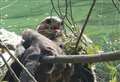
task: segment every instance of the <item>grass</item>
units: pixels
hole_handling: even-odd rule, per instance
[[[4,8],[0,10],[1,16],[0,16],[0,19],[1,21],[0,21],[0,28],[5,28],[11,31],[15,31],[16,33],[18,33],[18,34],[21,33],[25,28],[34,28],[35,29],[38,23],[39,24],[41,20],[45,17],[50,15],[51,3],[50,0],[0,0],[0,8]],[[89,37],[91,37],[94,42],[100,44],[98,42],[99,42],[99,39],[97,39],[97,36],[102,36],[100,39],[104,39],[102,37],[110,38],[106,36],[113,33],[113,31],[120,30],[120,16],[116,10],[111,1],[111,0],[97,0],[97,2],[90,18],[89,22],[85,30],[85,34],[87,34]],[[81,25],[82,26],[87,15],[88,11],[92,3],[92,1],[91,0],[72,0],[72,9],[73,9],[73,16],[76,23]],[[60,2],[61,3],[60,6],[61,6],[61,8],[64,13],[65,8],[64,8],[65,6],[64,6],[64,0],[60,0]],[[52,0],[55,1],[55,4],[57,4],[57,0]],[[98,41],[96,41],[96,38]],[[55,5],[57,7],[57,5]],[[69,14],[69,12],[68,13]]]
[[[0,0],[0,28],[5,28],[11,31],[14,31],[19,34],[26,28],[31,28],[36,29],[36,27],[40,22],[41,20],[47,16],[51,15],[50,14],[51,5],[50,0]],[[110,0],[97,0],[97,2],[91,16],[87,26],[85,30],[85,34],[86,34],[93,40],[95,44],[99,45],[104,51],[110,51],[114,49],[112,48],[111,47],[111,46],[118,50],[120,50],[119,43],[120,45],[120,15],[116,10],[116,9],[112,3],[112,1]],[[71,0],[72,2],[73,16],[76,23],[81,25],[82,26],[84,22],[87,15],[89,9],[92,3],[92,0]],[[64,0],[60,0],[60,5],[63,12],[64,12],[65,9]],[[105,72],[107,71],[102,69],[107,67],[101,65],[105,65],[103,63],[99,65],[96,65],[100,67],[97,67],[101,69]],[[107,79],[108,77],[108,75],[104,76],[101,72],[97,74],[102,74],[101,76],[102,80],[103,78]],[[113,41],[111,45],[107,43],[111,41]],[[56,3],[57,4],[57,0],[52,0]],[[116,38],[118,42],[116,42]],[[103,81],[102,81],[99,82],[105,82]],[[119,62],[116,63],[119,64]],[[57,5],[55,6],[57,7]],[[107,82],[108,80],[107,81],[104,81]],[[69,12],[68,13],[69,15]],[[54,14],[55,16],[55,13]],[[99,76],[100,78],[100,75]]]

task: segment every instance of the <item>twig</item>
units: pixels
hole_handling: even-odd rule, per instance
[[[10,67],[5,59],[1,53],[0,56],[4,62],[10,72],[10,73],[12,76],[16,81],[17,82],[21,82],[11,67]]]
[[[76,38],[77,36],[70,26],[65,23],[64,23],[74,35]]]
[[[67,17],[68,9],[68,2],[69,1],[65,0],[65,13],[64,18]]]
[[[112,0],[113,5],[114,5],[120,15],[120,10],[118,6],[116,4],[114,0]]]
[[[68,14],[67,16],[68,12],[68,2],[69,1],[65,0],[65,6],[66,4],[65,11],[64,20],[66,17],[66,19],[71,26],[72,24],[71,22],[68,18]]]
[[[61,16],[62,18],[63,16],[63,15],[61,11],[60,4],[60,0],[58,0],[58,10]]]
[[[17,58],[13,55],[3,42],[0,40],[1,43],[3,47],[14,60],[24,69],[31,79],[35,82],[37,82],[37,81],[34,77],[27,69]]]
[[[53,0],[51,0],[52,7],[59,17],[61,17],[61,14],[63,16],[61,11],[60,8],[59,4],[59,0],[58,0],[58,4],[59,12],[57,11],[54,5],[54,4]],[[65,10],[65,14],[63,18],[62,18],[64,21],[64,17],[68,16],[67,15],[67,11],[68,5],[67,4],[67,0],[65,0],[66,7]],[[74,32],[70,26],[66,23],[64,22],[65,25],[69,28],[72,33],[76,36]],[[67,17],[68,22],[71,24],[69,20],[68,19]],[[59,13],[60,11],[60,15]]]
[[[43,56],[40,61],[40,62],[44,62],[55,63],[55,62],[60,63],[91,63],[106,62],[111,61],[120,60],[120,51],[116,51],[112,52],[108,52],[99,54],[83,55],[65,55],[51,56]]]
[[[73,17],[72,7],[72,3],[71,0],[69,1],[70,5],[70,15],[73,26],[75,27],[75,23]]]
[[[54,5],[54,4],[53,0],[51,0],[51,3],[54,10],[57,14],[60,18],[60,15],[57,11]]]
[[[86,19],[82,28],[79,36],[75,46],[75,52],[77,52],[79,41],[80,43],[81,38],[87,24],[91,14],[96,2],[96,0],[93,0],[93,2],[89,11]]]

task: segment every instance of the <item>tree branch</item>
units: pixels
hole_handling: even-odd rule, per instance
[[[86,26],[88,22],[93,9],[96,3],[96,0],[93,0],[93,2],[90,8],[87,16],[85,21],[83,25],[79,36],[75,46],[75,52],[77,52],[78,45],[80,41],[84,31]]]
[[[117,5],[114,0],[112,0],[113,5],[114,5],[120,15],[120,10],[118,6]]]
[[[0,45],[1,43],[2,48],[4,48],[11,57],[22,67],[29,76],[33,81],[33,82],[37,82],[37,81],[33,76],[28,70],[29,69],[25,69],[27,68],[18,60],[19,59],[15,57],[10,51],[7,47],[3,42],[4,41],[0,40]]]
[[[6,66],[10,72],[11,76],[12,75],[16,82],[20,82],[19,78],[17,76],[12,68],[11,68],[6,60],[2,55],[2,53],[0,53],[0,56],[4,62]]]
[[[91,63],[106,62],[111,61],[120,60],[120,51],[116,51],[114,52],[110,52],[98,54],[88,55],[66,55],[52,56],[45,56],[41,58],[41,62],[48,62],[51,63],[49,62],[53,63],[57,62],[58,63]]]

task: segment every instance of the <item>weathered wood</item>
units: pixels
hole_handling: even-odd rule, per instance
[[[52,56],[45,56],[41,58],[41,62],[47,62],[51,63],[49,62],[54,63],[71,63],[69,62],[74,63],[91,63],[106,62],[111,61],[120,60],[120,51],[113,51],[115,52],[110,52],[98,54],[95,54],[91,55],[93,54],[89,55],[66,55]]]
[[[19,61],[17,57],[13,55],[4,43],[0,40],[0,42],[2,46],[11,57],[22,67],[29,76],[33,81],[33,82],[37,82],[35,78],[33,76],[23,64]]]
[[[13,76],[16,81],[16,82],[20,82],[19,78],[17,76],[14,71],[10,66],[2,54],[0,52],[0,57],[2,58],[4,62],[11,74],[12,76],[13,74]]]
[[[2,27],[0,27],[0,40],[4,42],[4,43],[8,48],[11,53],[15,56],[17,55],[15,53],[16,45],[20,43],[22,39],[22,37],[18,35],[14,32],[7,31],[6,29],[2,29]],[[8,64],[10,66],[13,62],[14,61],[11,57],[2,46],[1,41],[0,44],[0,54],[2,54],[2,55]],[[0,59],[0,82],[1,82],[1,81],[4,77],[8,69],[6,65],[5,64],[5,63],[2,58],[1,56]]]

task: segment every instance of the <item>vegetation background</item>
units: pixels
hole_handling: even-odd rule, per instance
[[[92,14],[86,28],[84,33],[89,37],[90,37],[97,47],[105,52],[110,51],[120,50],[120,15],[114,6],[112,2],[112,0],[97,0],[97,1],[94,8],[92,12]],[[0,0],[0,28],[4,28],[10,30],[10,31],[14,31],[19,34],[26,28],[31,28],[36,29],[36,27],[40,22],[41,20],[50,15],[52,6],[50,0]],[[98,76],[96,77],[100,80],[97,82],[120,82],[120,66],[119,61],[117,61],[116,62],[98,63],[97,65],[96,63]],[[87,15],[90,7],[92,3],[92,0],[72,0],[73,17],[76,24],[82,26]],[[60,6],[63,12],[64,12],[65,6],[64,0],[60,0]],[[54,3],[57,4],[57,0],[52,0],[56,2]],[[118,5],[120,9],[120,1]],[[53,11],[53,15],[56,15],[55,11],[54,13]]]

